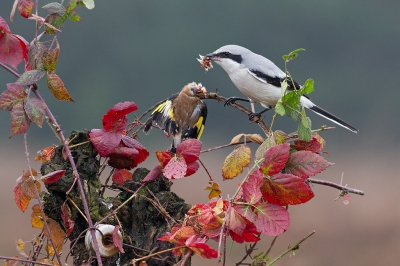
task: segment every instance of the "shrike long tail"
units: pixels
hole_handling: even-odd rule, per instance
[[[342,120],[334,115],[323,109],[315,105],[311,107],[306,107],[311,110],[317,114],[339,125],[355,133],[358,133],[359,130]]]

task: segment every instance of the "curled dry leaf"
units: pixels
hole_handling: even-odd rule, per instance
[[[239,134],[232,138],[231,142],[230,143],[230,144],[234,144],[239,143],[241,139],[246,135],[242,133],[240,134]]]
[[[252,141],[258,144],[262,144],[264,141],[264,139],[258,134],[246,134],[246,137],[250,139]]]

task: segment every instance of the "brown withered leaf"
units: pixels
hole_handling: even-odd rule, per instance
[[[250,139],[251,141],[256,143],[258,144],[262,144],[264,141],[263,137],[260,136],[262,135],[256,134],[246,134],[246,137]]]
[[[226,158],[223,164],[222,171],[223,179],[232,179],[241,173],[242,173],[244,167],[248,166],[250,164],[251,160],[251,151],[250,147],[244,144],[240,144],[242,145],[237,146]]]
[[[242,133],[240,134],[239,134],[232,138],[231,142],[230,143],[230,144],[234,144],[239,143],[241,139],[246,135]]]

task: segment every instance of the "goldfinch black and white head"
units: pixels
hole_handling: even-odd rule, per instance
[[[180,93],[177,93],[168,98],[167,100],[155,107],[150,119],[146,123],[144,131],[147,135],[152,126],[156,126],[164,130],[166,134],[173,136],[173,141],[171,151],[175,152],[177,147],[183,139],[192,138],[198,139],[201,137],[204,127],[207,115],[207,105],[201,100],[206,95],[206,90],[201,83],[192,82],[183,87]]]

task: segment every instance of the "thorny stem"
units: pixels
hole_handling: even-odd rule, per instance
[[[33,261],[28,259],[18,258],[10,257],[0,256],[0,259],[3,259],[7,261],[17,261],[30,263],[34,263],[35,265],[39,265],[54,266],[54,264],[50,264],[36,261]]]
[[[223,145],[215,147],[200,151],[200,153],[204,153],[219,149],[220,149],[232,146],[238,145],[240,144],[253,143],[253,141],[249,140],[245,140],[247,141],[244,141],[233,143]]]
[[[315,233],[314,229],[311,233],[301,240],[296,244],[292,247],[291,247],[277,257],[268,264],[267,266],[269,266],[273,265],[273,264],[284,256],[288,253],[295,250],[299,249],[300,244],[306,240],[310,237]]]
[[[258,242],[256,242],[252,244],[251,243],[249,249],[246,249],[246,253],[244,257],[238,262],[237,261],[236,266],[242,265],[242,263],[246,258],[250,256],[253,251],[254,251],[256,246]],[[259,237],[261,234],[261,233],[257,236]]]
[[[82,202],[86,216],[88,219],[88,224],[90,229],[91,227],[91,231],[93,242],[93,246],[95,251],[98,264],[102,266],[101,256],[100,255],[97,241],[95,235],[95,230],[91,218],[90,213],[87,202],[84,189],[78,172],[70,150],[68,144],[69,144],[65,138],[64,134],[56,120],[54,116],[46,104],[45,105],[45,109],[47,114],[55,127],[57,134],[61,139],[63,145],[71,165],[75,179],[74,182],[77,181],[78,185],[79,191],[81,195]],[[1,62],[0,61],[0,65],[19,79],[20,75]],[[37,98],[45,103],[44,99],[43,99],[38,91],[31,85],[31,89]]]
[[[32,169],[30,163],[29,157],[29,153],[27,141],[27,133],[24,133],[24,141],[25,153],[29,171],[30,171],[30,176],[34,181],[34,183],[33,188],[34,186],[36,196],[38,200],[38,203],[40,207],[43,223],[44,221],[44,227],[48,235],[48,239],[49,239],[52,246],[58,262],[61,266],[61,259],[58,253],[57,248],[53,240],[51,232],[48,225],[46,217],[40,197],[38,189],[36,185],[38,181],[34,179],[34,177],[32,173]]]
[[[308,178],[307,180],[312,183],[328,186],[339,189],[340,190],[345,192],[346,193],[351,193],[363,196],[365,194],[363,191],[356,189],[350,188],[331,182],[323,180]]]

